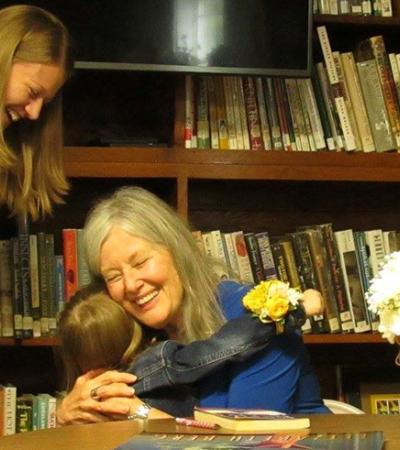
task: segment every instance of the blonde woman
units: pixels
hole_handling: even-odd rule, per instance
[[[68,77],[72,66],[70,50],[70,39],[66,28],[55,16],[38,7],[25,5],[14,5],[0,10],[0,202],[7,205],[11,213],[28,214],[34,219],[51,212],[53,203],[60,203],[68,188],[62,165],[62,117],[60,89]]]

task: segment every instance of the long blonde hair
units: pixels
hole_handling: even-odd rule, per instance
[[[55,98],[44,107],[38,120],[34,121],[22,121],[12,124],[4,131],[0,126],[0,203],[5,203],[13,214],[19,213],[28,214],[34,219],[51,212],[53,203],[60,203],[69,186],[63,171],[63,143],[61,95],[59,92]],[[13,63],[17,60],[36,63],[60,65],[64,69],[66,79],[72,68],[71,48],[69,34],[63,23],[50,13],[38,7],[25,5],[15,5],[0,10],[0,111],[4,111],[4,94]]]
[[[160,245],[167,249],[170,253],[184,290],[184,297],[182,303],[182,328],[181,333],[183,342],[190,342],[208,337],[216,331],[225,321],[217,299],[217,287],[220,279],[211,261],[200,252],[189,227],[173,209],[153,194],[140,187],[125,187],[119,189],[113,194],[99,202],[89,213],[84,228],[84,242],[87,259],[90,270],[96,277],[101,277],[100,268],[100,254],[101,248],[113,227],[119,227],[130,234]]]
[[[67,304],[60,316],[58,326],[58,333],[61,341],[59,351],[64,368],[65,386],[67,390],[72,389],[77,377],[89,370],[100,369],[123,369],[129,366],[142,348],[143,342],[142,326],[125,312],[123,308],[111,299],[104,288],[93,285],[82,289],[75,294]]]

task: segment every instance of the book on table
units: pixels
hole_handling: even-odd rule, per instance
[[[271,450],[286,448],[309,450],[342,450],[346,449],[359,450],[382,450],[384,442],[383,433],[379,431],[346,433],[322,433],[305,435],[299,432],[255,435],[209,434],[178,433],[170,434],[166,433],[140,434],[133,437],[127,442],[119,446],[116,450],[233,450],[267,449]]]
[[[266,432],[273,431],[306,429],[310,427],[310,419],[303,417],[295,417],[283,413],[267,410],[247,409],[205,408],[195,407],[194,412],[194,416],[195,420],[218,425],[228,430],[241,432],[246,431],[250,431],[254,432],[259,431]]]

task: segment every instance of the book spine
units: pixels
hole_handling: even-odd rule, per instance
[[[63,255],[55,255],[54,259],[55,271],[55,295],[57,306],[57,317],[63,311],[65,304],[65,294],[64,261]]]
[[[221,279],[229,279],[229,274],[227,270],[229,265],[229,257],[228,257],[224,239],[220,230],[214,230],[210,232],[212,251],[212,256],[216,259],[221,263],[221,267],[219,269]]]
[[[334,141],[336,150],[340,151],[344,149],[344,140],[339,118],[336,109],[334,105],[334,101],[332,93],[327,76],[326,68],[324,67],[323,63],[316,63],[316,71],[321,88],[323,100],[327,113],[329,121],[330,126],[332,130],[332,134]]]
[[[33,322],[31,302],[31,298],[30,265],[30,254],[29,233],[24,232],[20,232],[18,236],[19,247],[20,265],[21,293],[23,308],[23,330],[24,338],[28,339],[33,337]]]
[[[326,28],[325,26],[316,27],[323,54],[329,80],[334,98],[336,108],[343,133],[345,150],[349,151],[352,150],[356,150],[356,144],[344,98],[343,91],[338,75],[334,58],[332,52]]]
[[[197,101],[196,105],[197,109],[197,140],[198,148],[206,149],[210,148],[210,134],[208,112],[209,108],[208,101],[207,78],[203,76],[199,76],[201,77],[196,78],[196,83]]]
[[[322,233],[318,230],[311,229],[306,231],[315,274],[318,287],[325,301],[325,308],[324,315],[326,318],[328,328],[330,333],[336,333],[341,331],[334,292],[330,273],[328,267],[328,262],[325,247],[323,241]]]
[[[218,77],[214,77],[214,81],[216,98],[217,123],[218,125],[219,147],[221,150],[225,150],[229,149],[229,141],[227,120],[226,111],[225,99],[224,95],[223,82],[222,78],[217,76]]]
[[[259,150],[263,149],[259,117],[256,96],[256,92],[254,84],[254,81],[252,77],[247,76],[243,78],[243,85],[246,108],[247,115],[249,128],[250,144],[250,150]]]
[[[315,97],[313,86],[311,82],[311,79],[307,78],[308,79],[301,79],[297,80],[302,101],[305,105],[306,110],[309,118],[313,140],[314,140],[315,146],[316,151],[321,151],[326,149],[326,144],[323,130],[319,113]]]
[[[342,93],[347,112],[350,125],[354,137],[356,149],[354,150],[361,151],[362,147],[355,116],[353,105],[350,98],[348,85],[344,74],[340,52],[334,51],[332,53],[336,67],[340,85],[342,90]]]
[[[233,274],[237,277],[240,277],[240,274],[238,262],[232,238],[231,233],[223,233],[223,237],[225,242],[225,246],[227,250],[229,265],[231,269]]]
[[[23,339],[24,335],[23,328],[23,309],[21,289],[20,267],[19,246],[18,238],[11,238],[12,256],[12,285],[13,303],[14,325],[14,337],[17,339]]]
[[[275,96],[273,81],[271,77],[266,77],[264,80],[264,91],[267,113],[270,127],[272,142],[272,148],[275,150],[281,150],[284,148],[282,138]]]
[[[310,151],[310,147],[308,139],[306,134],[305,125],[302,107],[301,102],[300,95],[298,91],[298,87],[295,79],[285,79],[286,89],[288,97],[294,130],[297,150],[302,151]]]
[[[314,64],[313,69],[311,82],[313,84],[315,96],[315,100],[317,104],[318,111],[323,131],[324,138],[326,142],[327,148],[331,151],[336,149],[335,144],[335,139],[333,135],[333,131],[331,125],[331,120],[329,116],[330,112],[328,112],[325,104],[322,90],[320,81],[316,72],[316,67]]]
[[[293,120],[291,114],[290,106],[286,86],[284,78],[278,78],[278,84],[281,96],[281,99],[283,103],[283,108],[287,123],[289,135],[290,143],[291,150],[298,151],[297,147],[294,127]]]
[[[58,304],[56,298],[55,275],[55,254],[54,235],[51,233],[46,233],[45,236],[46,260],[48,267],[47,275],[48,279],[48,288],[49,310],[49,318],[48,323],[50,336],[55,336],[57,333],[57,316]]]
[[[228,136],[229,149],[234,149],[232,150],[238,149],[236,133],[235,118],[233,102],[233,94],[231,85],[230,81],[230,77],[226,76],[222,76],[222,81],[224,93],[226,113]]]
[[[185,75],[185,123],[184,136],[185,148],[192,148],[193,138],[193,134],[194,128],[193,130],[194,118],[194,100],[193,83],[193,79],[191,75]]]
[[[335,239],[337,244],[338,251],[343,274],[345,287],[347,296],[352,309],[352,315],[354,323],[354,327],[355,333],[369,331],[371,328],[368,319],[368,315],[365,308],[363,291],[361,283],[361,278],[357,263],[353,233],[351,229],[334,232]]]
[[[83,235],[83,229],[76,229],[77,254],[78,278],[78,288],[81,288],[87,285],[91,282],[91,277],[89,269],[86,260],[84,252]]]
[[[17,398],[16,411],[16,433],[22,433],[32,431],[32,404],[30,404],[23,398]]]
[[[359,135],[361,142],[361,147],[364,152],[370,152],[375,151],[375,147],[372,133],[363,96],[360,82],[353,53],[351,52],[346,52],[341,54],[342,63],[344,76],[347,83],[350,100],[354,108],[354,114]]]
[[[76,233],[76,229],[62,229],[63,249],[64,259],[65,281],[65,298],[67,303],[73,294],[74,295],[78,288],[77,271],[77,250]]]
[[[40,321],[41,317],[40,294],[39,257],[38,253],[38,249],[37,234],[30,234],[29,238],[30,250],[30,265],[31,287],[31,301],[33,324],[33,337],[37,337],[41,336],[41,326]]]
[[[376,277],[382,264],[384,263],[385,258],[385,254],[383,238],[383,234],[381,229],[376,229],[374,230],[370,230],[364,231],[365,239],[366,244],[368,249],[368,259],[371,270],[372,277]]]
[[[249,256],[252,271],[254,280],[257,283],[259,283],[265,279],[264,274],[261,258],[260,252],[257,240],[254,233],[245,233],[244,236],[248,254]]]
[[[271,243],[271,248],[278,277],[279,280],[285,283],[289,283],[289,279],[286,266],[284,257],[281,245],[280,244],[279,239],[277,240],[274,239]]]
[[[0,388],[4,390],[3,421],[3,436],[14,435],[16,431],[15,423],[16,425],[16,386],[7,385]]]
[[[241,231],[237,231],[232,233],[231,232],[232,240],[238,264],[240,277],[245,282],[254,283],[254,280],[251,268],[251,266],[244,237],[244,233]]]
[[[233,101],[234,118],[236,134],[237,142],[237,148],[240,150],[244,150],[245,148],[243,128],[242,129],[241,108],[240,95],[239,88],[240,90],[239,84],[240,78],[233,76],[228,78],[231,85]]]
[[[293,150],[291,146],[291,142],[289,132],[289,127],[285,112],[285,108],[282,91],[281,89],[280,78],[275,78],[271,81],[273,81],[273,86],[277,111],[280,130],[281,132],[281,137],[284,150],[291,151]]]
[[[268,232],[261,232],[255,234],[259,247],[261,260],[262,262],[265,280],[276,279],[277,277],[277,273],[274,261]]]
[[[307,100],[306,98],[307,94],[304,89],[304,85],[302,84],[300,79],[296,79],[296,83],[299,95],[302,114],[304,125],[305,134],[308,141],[310,151],[316,151],[316,146],[313,135],[312,130],[309,112],[307,106]]]
[[[219,149],[219,143],[218,122],[217,109],[215,87],[215,81],[214,77],[209,76],[211,77],[207,77],[207,87],[209,103],[209,113],[210,131],[211,149]]]
[[[337,252],[336,244],[334,238],[333,230],[331,224],[322,224],[318,226],[321,230],[323,237],[327,254],[329,266],[331,273],[332,281],[335,295],[338,314],[343,332],[353,332],[354,326],[351,313],[351,309],[347,299],[344,285],[343,276]]]
[[[395,144],[391,130],[387,111],[380,82],[375,60],[369,60],[367,61],[357,62],[357,68],[359,75],[360,82],[369,120],[371,125],[371,130],[373,135],[376,151],[381,152],[389,151],[395,149]]]
[[[13,309],[12,286],[12,265],[11,242],[10,240],[0,240],[0,307],[1,329],[1,336],[6,337],[14,337],[14,318]]]
[[[287,272],[288,278],[289,283],[292,288],[301,291],[301,283],[297,267],[294,251],[292,243],[289,238],[287,239],[283,239],[279,241],[284,259]]]
[[[46,238],[44,232],[37,233],[38,247],[39,274],[40,296],[40,322],[41,334],[44,336],[49,336],[50,332],[49,328],[50,306],[50,299],[49,276],[49,266],[47,258],[46,243]]]
[[[261,129],[263,142],[263,146],[265,150],[272,150],[272,143],[271,136],[266,108],[264,95],[263,82],[261,77],[256,77],[255,82],[259,112]]]
[[[400,149],[400,113],[397,96],[395,90],[395,86],[386,50],[384,41],[382,36],[374,36],[369,39],[372,51],[377,64],[378,72],[381,85],[391,127],[392,133],[394,137],[397,149]]]
[[[243,81],[243,77],[237,77],[238,90],[239,96],[240,113],[241,119],[241,125],[243,134],[244,148],[246,150],[250,150],[250,139],[248,121],[247,123],[246,102],[244,92]]]
[[[398,100],[399,98],[400,100],[400,72],[398,63],[397,58],[395,53],[389,53],[388,56],[392,73],[393,75],[393,79],[395,86]]]

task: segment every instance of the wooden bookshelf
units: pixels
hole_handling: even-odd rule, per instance
[[[71,194],[66,200],[66,204],[56,209],[54,216],[37,225],[37,229],[44,229],[49,232],[64,227],[80,227],[93,199],[123,184],[141,184],[157,193],[177,207],[178,212],[199,229],[266,231],[276,234],[293,231],[297,225],[332,222],[335,228],[399,227],[400,211],[397,206],[400,195],[400,155],[394,151],[389,153],[252,151],[190,150],[183,148],[184,111],[184,86],[182,74],[126,73],[107,73],[80,71],[64,92],[67,99],[80,77],[84,78],[83,88],[75,90],[70,107],[71,111],[65,127],[70,129],[69,142],[65,149],[65,168],[72,186]],[[89,120],[89,114],[95,110],[95,116],[112,111],[116,116],[133,105],[132,117],[140,118],[141,108],[157,116],[153,122],[147,119],[134,124],[134,132],[143,127],[147,134],[158,134],[165,143],[160,147],[106,147],[82,145],[79,140],[81,130]],[[338,334],[305,335],[304,339],[313,355],[317,355],[317,365],[328,366],[330,373],[322,381],[328,385],[334,364],[347,363],[362,348],[362,358],[355,358],[359,364],[369,365],[368,353],[372,348],[377,356],[393,349],[378,333]],[[319,15],[314,17],[314,25],[328,25],[333,46],[339,50],[350,50],[347,40],[351,34],[354,40],[379,31],[393,36],[396,45],[400,16],[397,0],[394,18]],[[0,357],[9,350],[37,352],[50,350],[58,345],[58,338],[51,337],[18,341],[8,338],[0,338]],[[333,348],[335,352],[335,363],[327,361]],[[125,99],[133,90],[139,93],[137,97]],[[80,95],[85,98],[83,108],[79,104]],[[121,103],[108,109],[108,102]],[[101,97],[105,92],[108,100],[103,103]],[[335,395],[333,388],[327,391]],[[129,112],[124,112],[124,120]]]
[[[320,346],[335,344],[344,344],[342,345],[351,344],[388,344],[388,342],[381,337],[380,334],[371,333],[359,334],[355,334],[307,334],[303,336],[305,343],[311,345],[322,345]],[[0,338],[0,346],[8,347],[11,346],[36,347],[55,347],[59,345],[59,339],[56,337],[42,337],[30,339],[16,340],[12,338]]]

